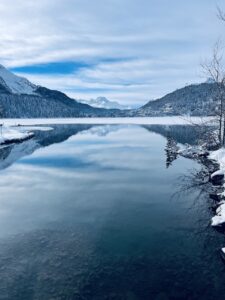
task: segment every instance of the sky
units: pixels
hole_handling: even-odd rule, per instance
[[[214,44],[218,38],[225,41],[225,25],[217,17],[217,5],[225,10],[225,0],[87,0],[0,0],[0,63],[14,72],[27,78],[34,83],[62,91],[76,99],[88,99],[103,96],[126,105],[138,106],[188,84],[201,82],[206,80],[200,66],[203,61],[210,58]]]

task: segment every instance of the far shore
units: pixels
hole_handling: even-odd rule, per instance
[[[94,124],[92,125],[99,124],[114,124],[147,125],[189,125],[200,124],[203,122],[213,122],[215,117],[202,117],[172,116],[170,117],[131,117],[109,118],[46,118],[28,119],[30,118],[24,119],[1,119],[0,124],[4,124],[4,126],[17,126],[19,125],[24,126],[56,124]]]

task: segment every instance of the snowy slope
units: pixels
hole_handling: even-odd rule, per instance
[[[123,105],[122,105],[115,101],[111,101],[104,97],[98,97],[95,99],[85,100],[81,99],[77,100],[79,102],[84,104],[88,104],[89,105],[97,108],[114,109],[130,109],[130,107]]]
[[[14,94],[26,94],[30,95],[35,94],[35,89],[36,91],[37,86],[28,81],[26,78],[21,77],[17,76],[9,71],[4,67],[1,64],[0,67],[0,82],[6,89]]]

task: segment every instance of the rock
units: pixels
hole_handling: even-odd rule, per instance
[[[198,154],[200,157],[208,157],[209,153],[208,151],[203,152],[203,151]]]
[[[221,196],[220,195],[211,193],[210,195],[209,193],[209,197],[215,201],[217,202],[221,201]]]
[[[224,262],[225,262],[225,248],[223,248],[220,250],[220,254]]]
[[[211,182],[215,185],[221,185],[223,183],[224,177],[224,172],[222,170],[218,170],[212,174],[211,177]]]

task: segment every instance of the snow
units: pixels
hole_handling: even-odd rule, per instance
[[[211,225],[214,226],[220,226],[225,223],[225,203],[222,204],[217,208],[216,213],[216,217],[215,215],[212,219],[212,221]]]
[[[223,170],[219,170],[215,172],[211,175],[211,178],[215,178],[213,177],[220,175],[224,175],[224,171]]]
[[[197,158],[201,156],[207,156],[208,152],[201,146],[191,146],[187,144],[186,146],[181,149],[178,150],[177,153],[178,154],[184,157],[189,158]]]
[[[58,118],[50,119],[52,118],[38,119],[1,119],[1,122],[9,126],[22,125],[26,125],[28,126],[33,125],[66,124],[93,124],[91,125],[100,124],[104,125],[109,124],[115,124],[120,125],[124,124],[149,125],[185,125],[200,124],[206,121],[214,120],[214,118],[206,117],[207,118],[195,117],[190,117],[186,118],[182,117],[122,117],[120,118]]]
[[[216,161],[220,166],[220,170],[224,172],[225,172],[225,148],[221,148],[221,149],[214,151],[210,153],[209,158]]]
[[[0,144],[4,144],[12,142],[21,141],[25,140],[33,136],[33,133],[28,131],[21,131],[11,128],[3,126],[0,129]]]
[[[80,99],[77,100],[78,102],[90,105],[94,107],[100,108],[111,109],[131,109],[131,107],[123,105],[115,101],[111,101],[104,97],[97,97],[96,99],[92,99],[88,100]]]
[[[34,90],[35,91],[37,87],[37,86],[28,81],[26,78],[20,77],[7,70],[6,68],[1,65],[0,66],[0,83],[2,84],[12,92],[12,93],[17,94],[35,94]]]
[[[52,127],[40,126],[12,126],[11,128],[19,129],[21,132],[28,131],[50,131],[54,129]]]
[[[218,150],[214,151],[210,153],[209,157],[210,159],[215,161],[219,164],[220,168],[218,171],[214,172],[211,176],[211,178],[215,177],[217,175],[224,175],[225,173],[225,148],[221,148]],[[225,202],[223,201],[222,200],[219,206],[216,211],[216,216],[213,217],[211,225],[214,226],[220,226],[225,223]],[[223,196],[225,195],[225,191],[224,190],[221,194],[221,196]]]

